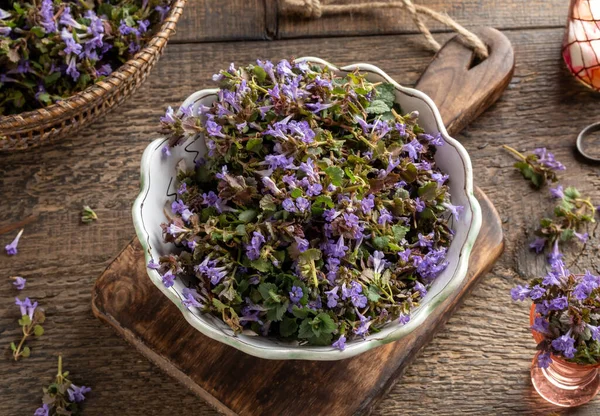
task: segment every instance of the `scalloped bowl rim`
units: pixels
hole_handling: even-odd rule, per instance
[[[374,65],[362,63],[353,64],[339,68],[319,58],[311,57],[305,57],[294,60],[311,62],[327,66],[336,71],[348,72],[356,69],[377,74],[392,84],[400,92],[424,101],[433,113],[437,127],[445,142],[455,148],[464,165],[465,179],[464,191],[469,202],[472,215],[467,235],[459,254],[458,262],[453,275],[444,287],[430,299],[411,311],[411,319],[407,324],[397,327],[380,339],[377,333],[372,334],[365,339],[348,342],[344,351],[333,348],[305,345],[292,345],[288,347],[277,344],[267,347],[254,345],[246,341],[240,336],[231,336],[200,320],[181,303],[181,298],[174,288],[165,288],[160,275],[157,271],[147,268],[148,275],[154,284],[177,306],[188,323],[208,337],[259,358],[283,360],[290,359],[313,360],[340,360],[352,357],[374,348],[400,339],[408,335],[426,320],[433,310],[457,289],[466,277],[469,258],[480,229],[482,220],[481,208],[473,192],[473,174],[470,158],[465,148],[448,134],[436,105],[427,95],[415,89],[401,86],[383,71]],[[158,151],[167,143],[164,137],[155,140],[146,147],[141,162],[141,181],[140,192],[132,208],[133,221],[138,238],[144,250],[146,263],[153,259],[148,242],[150,235],[145,229],[142,212],[145,197],[149,191],[150,159],[154,152]],[[218,89],[204,89],[194,93],[185,100],[182,106],[197,100],[201,97],[216,93]]]

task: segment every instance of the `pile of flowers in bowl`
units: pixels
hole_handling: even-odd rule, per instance
[[[331,345],[343,351],[347,340],[378,332],[386,324],[396,320],[405,325],[435,279],[447,267],[446,254],[454,235],[449,223],[461,214],[462,207],[451,204],[447,176],[436,165],[433,154],[444,142],[440,134],[429,135],[418,125],[418,112],[404,113],[396,102],[393,84],[371,82],[359,70],[341,76],[327,67],[283,60],[276,64],[267,61],[237,69],[233,65],[213,77],[219,84],[217,99],[210,107],[200,106],[196,114],[191,107],[182,107],[177,114],[170,108],[161,120],[162,132],[168,135],[171,148],[201,134],[209,151],[192,169],[182,168],[177,175],[177,196],[166,213],[170,220],[162,225],[165,241],[176,245],[180,250],[151,261],[148,266],[160,273],[164,286],[171,287],[177,279],[194,282],[183,290],[183,305],[216,315],[237,333],[254,333],[312,345]],[[170,147],[163,147],[164,157],[170,157]]]
[[[67,98],[109,75],[142,48],[152,36],[153,30],[164,19],[170,8],[170,0],[122,0],[63,2],[50,0],[29,1],[22,0],[10,2],[12,9],[0,9],[0,115],[9,115],[44,107]]]

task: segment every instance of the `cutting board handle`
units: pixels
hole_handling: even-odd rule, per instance
[[[507,37],[499,31],[488,26],[474,31],[485,43],[488,47],[489,55],[484,61],[478,61],[475,57],[474,52],[463,44],[458,37],[453,37],[440,49],[417,83],[415,88],[425,93],[433,100],[440,110],[441,116],[450,135],[456,134],[477,117],[497,100],[508,85],[512,77],[515,65],[513,48]]]

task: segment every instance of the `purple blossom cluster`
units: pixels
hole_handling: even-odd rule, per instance
[[[18,112],[24,109],[43,106],[64,98],[105,76],[109,75],[123,62],[141,49],[150,36],[150,26],[163,20],[170,7],[168,0],[150,0],[97,2],[93,8],[86,4],[75,2],[60,3],[50,0],[43,0],[38,2],[21,2],[21,12],[0,9],[0,40],[8,51],[11,58],[0,63],[0,102],[13,101],[10,105],[0,106],[0,114]],[[115,20],[116,15],[124,18]]]
[[[418,112],[400,115],[391,84],[373,85],[359,71],[344,77],[327,68],[285,60],[275,63],[260,60],[253,65],[238,69],[234,64],[212,77],[221,86],[211,107],[199,106],[197,111],[168,109],[161,121],[161,130],[169,136],[172,147],[201,132],[206,143],[207,157],[198,162],[195,170],[178,172],[179,190],[171,208],[174,218],[163,226],[165,240],[180,246],[182,254],[161,257],[147,266],[157,271],[168,288],[177,280],[198,279],[197,292],[186,289],[183,303],[219,314],[235,331],[252,330],[258,334],[297,338],[318,345],[330,345],[343,351],[347,341],[369,335],[373,330],[393,321],[408,324],[411,310],[427,295],[427,288],[447,266],[446,252],[452,239],[451,220],[460,221],[463,207],[451,204],[447,176],[437,168],[434,158],[436,148],[445,144],[441,134],[427,134],[418,125]],[[204,301],[208,296],[218,300],[217,304]]]
[[[552,356],[558,356],[584,364],[594,364],[600,361],[600,356],[593,351],[599,351],[593,344],[600,341],[600,316],[597,306],[600,294],[600,277],[588,271],[581,275],[571,273],[566,267],[556,241],[548,258],[550,270],[546,276],[534,279],[527,285],[518,285],[511,290],[512,300],[517,301],[532,300],[535,314],[531,328],[535,332],[541,335],[545,339],[537,346],[542,352],[538,357],[538,365],[543,368],[547,368],[552,362]]]

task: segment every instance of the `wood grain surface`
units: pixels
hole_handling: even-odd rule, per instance
[[[433,56],[422,49],[419,35],[389,35],[360,37],[202,43],[172,42],[145,85],[126,104],[77,135],[54,146],[0,157],[0,247],[10,242],[18,230],[17,223],[29,217],[17,256],[0,258],[0,334],[5,359],[0,362],[0,415],[12,416],[32,414],[41,401],[41,386],[50,382],[55,372],[56,356],[60,351],[75,381],[93,387],[84,415],[167,416],[172,414],[217,415],[212,408],[163,373],[91,314],[90,299],[94,281],[134,235],[130,209],[139,188],[139,163],[143,149],[155,136],[155,124],[167,105],[176,105],[193,91],[212,85],[209,76],[232,61],[245,63],[259,57],[272,59],[315,54],[339,65],[360,61],[374,63],[404,85],[414,85]],[[568,168],[561,176],[564,185],[575,185],[600,204],[600,168],[586,164],[573,153],[576,135],[584,126],[599,120],[599,97],[578,84],[565,70],[559,54],[568,2],[560,0],[540,1],[454,0],[443,3],[449,13],[468,25],[503,25],[514,47],[517,65],[513,79],[499,101],[456,137],[467,149],[472,159],[476,182],[493,202],[501,215],[507,245],[503,256],[445,327],[424,350],[380,404],[373,408],[373,415],[540,414],[598,415],[600,407],[598,399],[576,410],[564,411],[544,402],[532,389],[528,372],[535,345],[527,329],[528,305],[510,301],[509,288],[545,271],[545,260],[526,248],[540,214],[550,212],[548,193],[533,191],[511,166],[513,161],[499,146],[505,143],[524,150],[546,145]],[[8,359],[8,344],[18,338],[18,310],[13,304],[16,293],[6,277],[19,274],[29,280],[23,295],[35,298],[49,313],[44,337],[31,342],[32,358],[15,364]],[[573,269],[589,268],[600,273],[599,232],[592,230],[592,239]],[[246,4],[245,0],[212,1],[190,0],[188,10],[230,6],[234,9]],[[205,19],[214,29],[197,24],[198,39],[217,30],[229,30],[225,18]],[[100,214],[99,222],[86,226],[78,224],[83,204],[89,204]],[[349,32],[355,17],[341,19],[337,30]],[[243,40],[242,32],[227,36]],[[440,42],[450,35],[440,34]]]
[[[402,340],[380,347],[346,360],[327,362],[294,360],[280,361],[258,359],[204,336],[187,323],[180,311],[148,278],[143,248],[136,238],[118,256],[96,282],[92,297],[92,308],[95,316],[114,328],[117,333],[168,374],[201,397],[214,408],[226,414],[253,416],[270,415],[310,416],[319,415],[340,416],[369,414],[376,403],[383,397],[414,359],[422,347],[432,339],[501,254],[503,247],[501,220],[488,198],[477,188],[476,194],[481,206],[483,220],[481,230],[470,257],[468,275],[449,297],[442,301],[418,328]]]

